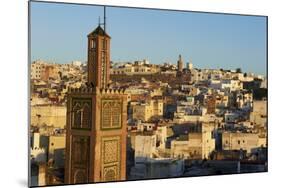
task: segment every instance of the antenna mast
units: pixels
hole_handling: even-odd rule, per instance
[[[104,31],[106,34],[106,6],[104,6]]]

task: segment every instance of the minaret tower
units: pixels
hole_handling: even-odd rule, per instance
[[[177,62],[178,70],[178,72],[182,72],[183,70],[183,61],[181,55],[179,55],[179,58]]]
[[[104,22],[103,24],[99,23],[98,27],[92,32],[88,35],[88,83],[92,83],[95,87],[104,88],[108,86],[110,78],[109,76],[110,74],[110,41],[111,37],[106,33],[106,18],[104,15]],[[104,28],[101,27],[101,25],[104,25]]]
[[[105,12],[104,7],[104,24],[99,23],[96,29],[88,35],[88,84],[78,89],[73,89],[69,88],[67,98],[66,142],[65,163],[65,183],[69,184],[99,182],[112,181],[120,181],[126,179],[126,150],[127,128],[127,96],[122,88],[113,89],[109,87],[110,63],[110,36],[106,33]],[[102,29],[101,25],[105,26]]]

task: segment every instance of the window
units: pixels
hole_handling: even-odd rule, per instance
[[[72,112],[72,127],[75,128],[90,128],[91,126],[91,107],[90,102],[82,101],[77,101],[79,102],[74,102],[74,106]]]
[[[74,127],[81,128],[81,116],[82,118],[81,114],[81,110],[78,110],[74,112]]]
[[[90,126],[90,116],[91,116],[90,112],[90,108],[88,104],[86,103],[85,102],[83,109],[83,113],[82,124],[82,128],[89,128]]]
[[[238,140],[238,144],[240,144],[240,140]]]
[[[111,110],[112,112],[111,111],[112,115],[111,113],[112,117],[112,126],[115,127],[119,127],[121,122],[120,108],[120,104],[115,103]]]
[[[103,107],[102,112],[102,127],[105,128],[110,128],[111,124],[111,116],[110,118],[111,114],[111,109],[109,104],[105,104]]]
[[[93,39],[91,39],[90,44],[90,48],[92,49],[96,48],[96,41]]]
[[[101,121],[102,125],[101,125],[103,129],[117,128],[121,128],[121,103],[118,101],[110,100],[106,100],[106,99],[102,101],[102,114]]]

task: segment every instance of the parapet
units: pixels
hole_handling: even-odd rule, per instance
[[[114,94],[125,95],[125,89],[121,88],[105,88],[91,87],[87,87],[83,86],[79,88],[73,88],[69,87],[68,90],[68,94]]]
[[[124,95],[125,93],[125,89],[121,88],[113,88],[115,89],[111,88],[100,88],[99,91],[100,94],[117,94]]]
[[[85,93],[95,93],[95,88],[91,87],[86,87],[74,88],[68,87],[68,94],[77,94],[82,93],[80,94]]]

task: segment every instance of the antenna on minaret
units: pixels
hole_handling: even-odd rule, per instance
[[[104,33],[106,33],[106,6],[104,6],[104,20],[102,24],[100,21],[100,16],[99,19],[99,26],[103,25]]]
[[[106,34],[106,6],[104,6],[104,31]]]

